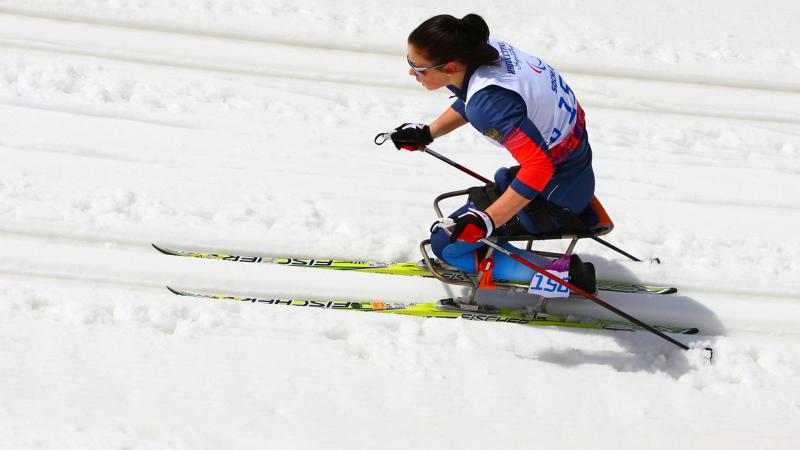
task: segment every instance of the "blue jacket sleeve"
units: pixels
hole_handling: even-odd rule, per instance
[[[451,108],[458,112],[466,121],[469,121],[466,114],[464,102],[460,99],[456,99],[451,106]]]
[[[521,167],[516,177],[511,184],[511,188],[525,198],[532,199],[544,189],[554,173],[554,165],[546,142],[537,128],[527,116],[527,108],[523,99],[518,93],[508,89],[492,85],[480,90],[470,97],[466,110],[466,116],[476,129],[485,135],[499,142],[506,147]]]

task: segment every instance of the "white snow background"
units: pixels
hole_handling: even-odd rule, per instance
[[[488,3],[471,0],[428,2],[214,0],[0,0],[0,449],[394,449],[585,448],[794,449],[800,441],[800,178],[800,5],[789,0],[631,2],[622,0]],[[617,225],[608,240],[640,256],[661,258],[661,265],[631,263],[594,243],[580,243],[577,251],[596,263],[601,276],[678,286],[678,295],[615,303],[649,321],[664,320],[701,327],[702,335],[677,337],[693,346],[711,345],[717,350],[711,364],[698,351],[684,352],[647,333],[597,332],[277,307],[176,297],[164,289],[165,284],[249,295],[432,301],[449,294],[436,280],[272,267],[168,257],[156,253],[148,243],[275,255],[403,261],[418,259],[417,247],[435,217],[430,202],[440,193],[473,185],[473,179],[428,156],[373,145],[373,135],[403,122],[432,120],[450,103],[448,91],[427,92],[406,73],[405,38],[419,22],[437,13],[484,15],[494,33],[562,70],[586,111],[599,196]],[[513,160],[466,126],[431,147],[487,176]]]

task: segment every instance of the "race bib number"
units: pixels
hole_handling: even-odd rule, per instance
[[[561,284],[554,281],[540,273],[536,273],[533,278],[529,287],[528,293],[542,296],[548,298],[567,297],[570,293],[569,289]],[[550,273],[568,282],[569,280],[568,271],[546,270]]]

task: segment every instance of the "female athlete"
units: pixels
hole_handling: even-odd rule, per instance
[[[595,182],[584,114],[575,94],[558,71],[534,55],[527,53],[500,39],[492,37],[485,21],[477,14],[469,14],[460,19],[449,15],[439,15],[422,22],[408,37],[408,73],[429,91],[446,87],[455,94],[456,100],[437,118],[429,124],[406,123],[396,128],[390,138],[398,149],[420,150],[438,138],[468,123],[492,142],[507,149],[518,163],[519,167],[499,169],[495,175],[496,189],[502,194],[483,210],[473,200],[449,216],[456,221],[449,236],[440,228],[434,228],[431,239],[433,252],[445,262],[467,272],[474,273],[484,248],[478,241],[485,237],[506,235],[521,229],[532,235],[556,232],[566,226],[554,211],[569,212],[571,217],[585,217],[593,197]],[[502,255],[497,255],[493,277],[508,280],[531,280],[534,271]],[[540,266],[546,266],[550,261],[529,252],[524,252],[505,243],[503,245]]]

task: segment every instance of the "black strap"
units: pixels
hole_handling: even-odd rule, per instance
[[[470,201],[474,204],[477,209],[484,211],[499,198],[502,193],[498,187],[493,183],[483,186],[479,186],[468,188],[468,196]]]
[[[496,184],[492,183],[487,185],[474,187],[468,189],[468,196],[470,201],[474,204],[477,209],[484,211],[499,198],[502,193]],[[517,216],[515,214],[502,228],[501,234],[508,235],[522,235],[529,234],[522,225]]]
[[[554,220],[555,217],[553,208],[550,203],[540,196],[537,196],[522,210],[527,213],[533,224],[540,233],[545,234],[556,232],[559,228]]]
[[[524,209],[528,214],[534,224],[541,234],[546,234],[565,231],[576,233],[582,233],[589,232],[590,228],[578,215],[570,210],[550,202],[540,196],[536,196]],[[521,168],[520,165],[509,168],[507,175],[510,178],[515,177]]]

